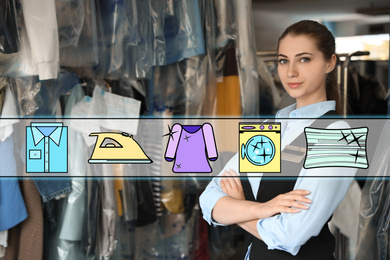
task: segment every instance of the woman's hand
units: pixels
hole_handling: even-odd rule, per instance
[[[245,200],[245,196],[243,190],[240,179],[238,175],[234,170],[231,169],[228,171],[225,170],[223,174],[220,176],[223,176],[220,181],[220,184],[223,191],[224,192],[231,197],[240,200]]]
[[[257,203],[257,209],[259,218],[266,218],[282,213],[297,213],[302,210],[306,210],[310,207],[303,203],[310,204],[311,200],[304,196],[310,195],[310,192],[306,190],[294,190],[287,193],[281,194],[270,200],[264,203]],[[226,194],[235,199],[240,200],[245,200],[245,196],[243,190],[240,179],[238,175],[234,170],[230,169],[229,171],[226,171],[222,174],[223,178],[221,178],[220,183],[222,189]]]
[[[282,213],[282,212],[287,213],[297,213],[301,211],[301,209],[306,210],[310,207],[302,203],[310,204],[311,200],[304,196],[310,195],[310,192],[306,190],[294,190],[287,193],[281,194],[270,200],[262,204],[262,215],[265,215],[265,218],[273,216]]]

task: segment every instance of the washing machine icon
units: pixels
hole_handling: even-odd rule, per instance
[[[249,172],[253,173],[262,172],[272,173],[273,172],[277,173],[281,172],[280,132],[281,128],[280,123],[240,123],[239,126],[239,172]]]

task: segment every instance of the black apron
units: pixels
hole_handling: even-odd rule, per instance
[[[323,227],[318,236],[310,238],[305,244],[301,246],[298,254],[294,256],[287,252],[280,250],[268,250],[267,246],[263,241],[258,239],[249,233],[245,231],[245,249],[252,243],[249,260],[261,259],[268,260],[314,260],[331,260],[335,259],[333,255],[335,248],[335,239],[328,227],[328,222],[332,219],[330,218]],[[280,194],[286,193],[293,190],[298,177],[290,177],[287,179],[282,179],[278,180],[274,178],[266,178],[278,176],[274,173],[265,173],[262,177],[257,195],[257,200],[255,200],[251,186],[247,177],[242,178],[241,180],[246,200],[256,201],[263,203],[268,201]],[[302,168],[304,159],[297,163],[282,160],[282,169],[288,169],[290,171],[299,173]],[[331,123],[325,121],[317,120],[310,127],[325,128]],[[301,139],[305,139],[304,133],[302,133],[290,144],[294,146],[298,144],[306,143]],[[338,115],[334,111],[329,111],[321,117]],[[246,249],[242,259],[244,259],[247,250]]]

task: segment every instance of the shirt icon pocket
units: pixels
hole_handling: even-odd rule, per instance
[[[29,159],[41,159],[41,151],[39,150],[30,150],[29,153]]]

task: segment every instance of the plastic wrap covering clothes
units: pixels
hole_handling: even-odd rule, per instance
[[[84,225],[84,219],[86,212],[86,199],[87,193],[86,188],[86,180],[83,178],[76,178],[71,179],[72,191],[68,196],[58,202],[58,212],[59,218],[56,225],[58,227],[54,235],[49,239],[54,242],[52,244],[55,248],[51,249],[51,253],[46,254],[51,256],[47,259],[62,259],[60,260],[80,259],[81,249],[82,232]],[[68,156],[72,164],[69,165],[69,171],[75,176],[83,176],[87,171],[88,166],[84,163],[88,158],[89,151],[81,134],[77,133],[71,133],[72,129],[69,129],[70,135],[75,137],[68,140],[69,150]]]
[[[195,241],[198,235],[198,226],[199,208],[192,208],[190,218],[186,221],[184,212],[177,214],[166,212],[164,214],[158,221],[149,225],[142,227],[136,229],[136,246],[135,259],[182,259],[195,259],[195,254],[197,245]]]
[[[154,213],[158,217],[162,215],[161,198],[162,182],[161,173],[163,172],[162,163],[163,158],[161,156],[164,152],[164,147],[161,141],[161,137],[164,133],[164,129],[161,121],[156,122],[156,121],[145,120],[141,120],[139,125],[139,129],[144,129],[139,134],[139,139],[146,140],[143,144],[143,148],[146,154],[148,154],[153,161],[150,167],[144,168],[140,171],[141,175],[146,176],[150,176],[151,194],[152,192],[154,206],[154,210],[151,212],[153,217]],[[148,190],[150,189],[148,185]]]
[[[206,55],[201,55],[167,66],[154,68],[154,98],[155,110],[159,111],[170,110],[177,115],[206,115],[215,114],[215,96],[218,94],[216,89],[218,68],[222,70],[223,58],[215,56],[218,46],[216,43],[218,35],[221,43],[219,49],[226,46],[229,40],[233,39],[235,43],[235,53],[237,61],[239,80],[239,86],[237,93],[241,99],[241,113],[248,115],[258,114],[258,78],[255,51],[255,46],[253,28],[251,21],[251,16],[247,13],[249,2],[244,4],[240,3],[236,9],[234,1],[224,3],[223,7],[219,6],[218,2],[202,1],[200,3],[201,19],[203,23],[205,38]],[[227,9],[234,13],[234,17],[242,17],[242,19],[238,20],[236,25],[228,27],[227,20],[222,17],[215,17],[217,7]],[[237,34],[240,27],[240,35]],[[197,77],[197,81],[191,81]],[[193,83],[188,86],[187,83]]]
[[[215,115],[216,97],[216,87],[217,83],[216,78],[215,46],[216,28],[216,21],[214,4],[212,1],[202,0],[200,2],[202,18],[203,23],[206,52],[205,71],[207,79],[206,80],[206,92],[204,98],[202,110],[203,115]]]
[[[216,46],[218,48],[222,48],[227,44],[229,40],[236,40],[238,36],[237,29],[237,18],[235,14],[236,8],[235,9],[236,0],[214,0],[214,3],[217,20],[216,27],[217,25]]]
[[[218,52],[216,56],[217,70],[217,115],[226,116],[241,116],[241,102],[240,87],[238,73],[238,68],[235,56],[235,49],[234,42],[229,42],[225,47]]]
[[[204,100],[206,92],[207,80],[207,56],[196,56],[168,66],[160,67],[156,67],[154,71],[154,86],[155,110],[159,111],[170,110],[175,115],[201,115]]]
[[[57,12],[58,16],[60,44],[60,65],[75,68],[76,70],[83,66],[88,67],[97,65],[99,61],[98,44],[98,33],[96,13],[96,5],[95,0],[75,1],[70,0],[68,1],[56,1]]]
[[[41,81],[36,77],[17,77],[13,84],[16,91],[19,107],[19,112],[21,116],[53,116],[56,114],[60,96],[65,94],[75,86],[79,81],[78,77],[72,73],[64,72],[60,74],[58,79],[56,79]]]
[[[17,27],[15,17],[15,11],[14,0],[5,0],[0,2],[0,53],[8,54],[17,52],[19,47],[19,43],[17,31]]]
[[[119,78],[123,75],[134,78],[144,78],[151,75],[151,70],[153,63],[153,42],[151,20],[151,10],[149,1],[115,0],[106,1],[100,0],[96,0],[97,16],[100,36],[99,37],[99,50],[100,62],[98,70],[100,73],[107,74],[107,78],[115,79]]]
[[[164,29],[165,41],[165,55],[166,61],[161,63],[160,61],[157,65],[164,65],[173,63],[191,57],[206,53],[205,52],[199,5],[198,0],[185,0],[181,1],[173,1],[169,4],[173,4],[173,8],[168,8],[169,12],[165,13]],[[169,13],[173,10],[173,14]]]
[[[8,85],[8,79],[4,77],[0,77],[0,116],[2,113],[3,104],[5,99],[5,94],[6,88]]]
[[[214,69],[214,73],[217,73],[223,63],[219,62],[220,58],[214,56],[213,52],[223,50],[227,45],[229,41],[234,41],[236,47],[235,52],[237,63],[240,88],[241,104],[241,111],[243,115],[257,115],[259,110],[259,100],[258,79],[255,40],[254,31],[251,12],[247,12],[251,9],[251,1],[247,0],[243,2],[236,0],[230,0],[226,1],[220,0],[214,0],[214,2],[207,1],[203,1],[201,5],[205,21],[206,41],[207,54],[210,55],[210,69]],[[214,97],[216,94],[216,90],[209,90],[211,85],[208,85],[208,92]]]
[[[239,35],[235,42],[237,47],[236,54],[239,67],[239,74],[241,90],[242,106],[242,111],[244,115],[257,115],[259,110],[259,102],[258,79],[255,41],[252,14],[247,10],[251,10],[251,0],[236,0],[236,12],[237,30]]]
[[[55,1],[56,12],[57,16],[58,31],[59,43],[60,48],[70,46],[77,46],[79,41],[79,37],[83,28],[85,17],[85,8],[83,0],[62,0],[60,1]]]
[[[367,180],[362,190],[362,195],[360,207],[359,226],[358,241],[356,251],[356,260],[390,259],[390,249],[389,245],[390,237],[390,182],[388,178],[390,171],[390,133],[388,130],[390,126],[388,121],[384,126],[381,134],[379,140],[383,140],[378,144],[371,163],[368,176],[372,178]]]
[[[17,32],[18,34],[19,45],[18,52],[10,54],[4,54],[0,53],[0,70],[2,74],[12,77],[19,76],[27,76],[38,75],[38,69],[36,64],[33,59],[30,45],[24,21],[22,9],[22,5],[18,3],[21,1],[15,1],[16,5],[15,6],[15,20],[18,30]]]

